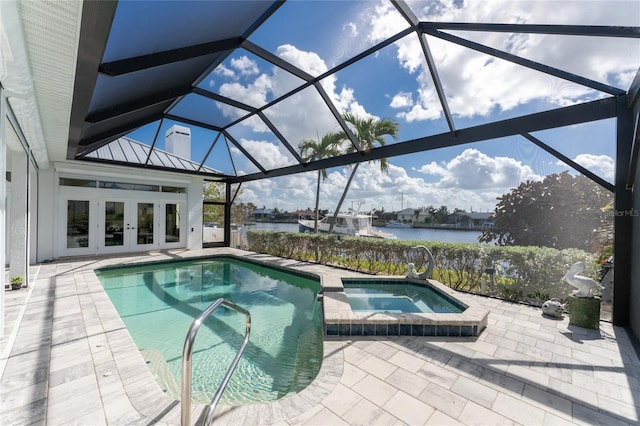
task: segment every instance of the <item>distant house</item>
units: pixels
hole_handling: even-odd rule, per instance
[[[445,223],[448,225],[454,225],[455,227],[466,228],[478,228],[480,229],[493,226],[493,223],[488,220],[495,213],[491,212],[473,212],[459,211],[446,216]]]
[[[258,208],[256,208],[253,213],[254,217],[254,219],[259,221],[262,220],[269,219],[273,219],[275,215],[274,214],[274,209]]]
[[[313,220],[315,217],[315,211],[310,209],[305,209],[307,210],[297,210],[289,214],[291,218],[296,220],[298,219],[309,220]],[[320,213],[319,218],[321,218],[324,216]]]
[[[397,220],[401,222],[411,222],[411,224],[414,220],[415,209],[409,208],[407,208],[397,213]]]

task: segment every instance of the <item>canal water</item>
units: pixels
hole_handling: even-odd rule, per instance
[[[373,230],[390,233],[403,240],[424,241],[458,242],[463,243],[478,243],[478,239],[482,231],[471,230],[473,231],[461,230],[442,229],[420,228],[395,228],[373,227]],[[253,225],[245,225],[244,229],[259,229],[290,232],[298,232],[298,223],[257,223]]]

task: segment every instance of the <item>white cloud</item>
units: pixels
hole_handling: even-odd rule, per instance
[[[387,211],[401,210],[401,205],[416,208],[431,205],[438,207],[444,205],[451,209],[458,208],[477,211],[488,211],[494,209],[497,202],[497,198],[519,184],[521,180],[541,178],[514,159],[503,157],[489,157],[476,150],[468,150],[452,160],[441,164],[431,163],[423,166],[420,172],[440,177],[434,184],[420,177],[410,176],[405,169],[390,163],[388,174],[380,173],[379,163],[361,163],[341,209],[345,211],[352,207],[367,211],[372,208],[383,208]],[[255,198],[246,200],[260,206],[264,205],[290,211],[315,205],[316,172],[311,172],[284,178],[268,179],[247,185]],[[347,167],[328,170],[328,178],[321,183],[320,208],[331,210],[336,208],[352,169]],[[468,182],[455,185],[454,180],[473,179],[474,185]]]
[[[309,207],[313,208],[315,205],[316,172],[309,172],[296,175],[276,178],[253,181],[243,184],[241,199],[245,202],[251,202],[257,206],[271,208],[276,207],[282,210],[293,211]]]
[[[413,106],[413,101],[411,92],[400,92],[393,96],[390,105],[393,108],[402,108],[409,107]]]
[[[356,23],[352,22],[349,22],[344,25],[344,31],[352,37],[357,37],[359,33],[358,28]]]
[[[521,105],[535,101],[563,107],[581,101],[599,98],[602,94],[591,89],[556,78],[429,36],[427,41],[433,55],[452,114],[460,117],[485,116],[496,111],[509,111]],[[640,62],[637,53],[630,61],[629,52],[640,53],[637,40],[630,39],[562,36],[538,34],[514,34],[450,31],[455,35],[488,45],[507,52],[601,82],[626,89],[634,77]],[[640,7],[635,2],[616,2],[614,7],[610,1],[590,1],[586,4],[570,2],[493,0],[489,3],[452,0],[424,0],[407,2],[422,21],[443,21],[505,23],[621,25],[636,26],[640,25]],[[398,63],[409,73],[418,73],[417,80],[422,92],[415,104],[397,115],[410,121],[435,119],[441,116],[441,109],[417,37],[411,34],[396,43]],[[378,42],[402,29],[397,12],[389,3],[373,8],[369,37]]]
[[[606,155],[580,154],[572,160],[608,180],[613,181],[615,176],[615,163],[614,159]],[[563,161],[558,161],[556,164],[560,166],[567,167],[567,166]]]
[[[235,76],[235,72],[221,64],[215,69],[215,73],[224,77],[229,78],[234,78]]]
[[[396,114],[397,117],[405,119],[408,122],[428,120],[436,119],[440,117],[440,109],[430,106],[426,108],[419,104],[415,104],[409,111],[403,112]]]
[[[260,164],[267,170],[284,167],[293,163],[290,153],[287,152],[279,147],[278,145],[264,141],[246,140],[242,139],[240,143],[243,148]]]
[[[529,180],[539,180],[543,178],[535,173],[531,168],[510,157],[490,157],[475,149],[467,149],[447,163],[437,164],[433,162],[422,166],[419,171],[424,174],[440,176],[441,180],[436,185],[445,188],[479,189],[494,188],[506,191],[524,181]]]
[[[246,56],[242,56],[238,58],[232,58],[230,62],[231,66],[239,71],[243,75],[254,75],[259,73],[259,69],[257,63]]]
[[[265,114],[295,149],[303,139],[315,139],[326,132],[340,130],[337,122],[315,88],[311,87],[265,110]],[[218,91],[223,95],[254,106],[263,106],[273,99],[302,84],[301,80],[287,72],[276,67],[272,67],[245,84],[236,81],[223,83]],[[301,69],[313,75],[324,73],[329,68],[316,53],[299,50],[293,45],[281,45],[276,50],[276,54]],[[336,76],[331,76],[320,82],[328,95],[335,103],[339,112],[348,111],[364,114],[366,112],[354,97],[353,91],[346,87],[336,88]],[[260,119],[254,118],[236,126],[246,126],[255,132],[268,132],[269,130]],[[236,119],[247,113],[223,105],[222,112],[228,117]]]

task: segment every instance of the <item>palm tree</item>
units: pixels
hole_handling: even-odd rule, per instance
[[[365,152],[369,152],[378,145],[383,147],[386,143],[385,136],[390,136],[394,139],[397,139],[399,128],[398,123],[391,119],[387,118],[379,119],[371,118],[360,118],[351,113],[345,113],[342,118],[348,123],[350,123],[355,131],[355,136],[360,149]],[[357,163],[353,166],[352,171],[335,212],[330,226],[329,233],[333,232],[336,219],[360,163]],[[389,164],[387,158],[382,158],[376,161],[379,161],[381,171],[386,174],[388,171]],[[347,150],[347,154],[353,152],[357,149],[351,144]],[[342,140],[348,140],[346,133],[342,132],[340,134]]]
[[[302,141],[299,146],[299,149],[301,156],[305,162],[312,161],[335,156],[340,154],[339,146],[341,142],[341,137],[340,133],[330,132],[318,140],[307,139]],[[315,210],[314,233],[318,232],[319,199],[320,187],[320,182],[321,176],[323,181],[327,179],[327,174],[326,169],[319,169],[318,172],[316,194]]]

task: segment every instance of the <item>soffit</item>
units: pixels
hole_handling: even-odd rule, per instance
[[[48,153],[51,161],[66,159],[69,123],[75,74],[76,60],[82,1],[53,1],[49,2],[25,1],[19,4],[26,47],[29,54],[29,60],[34,88],[37,95],[37,102]]]

